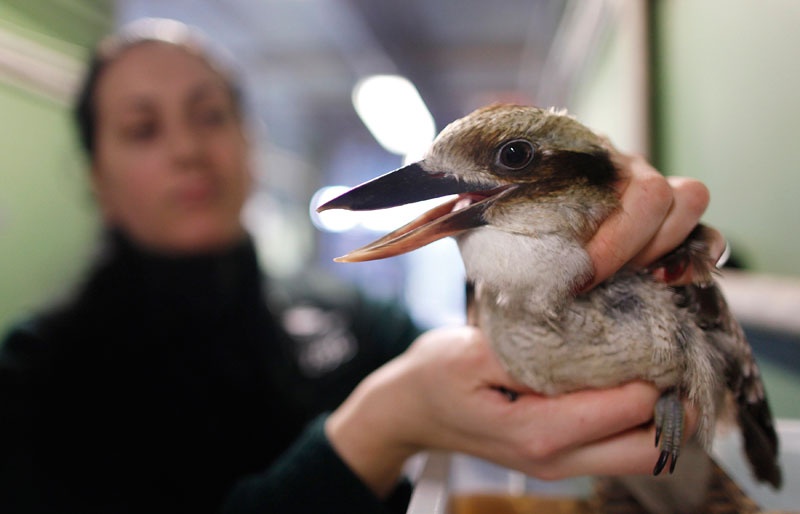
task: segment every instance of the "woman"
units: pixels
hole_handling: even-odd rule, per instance
[[[250,188],[248,150],[237,87],[187,28],[174,22],[150,20],[130,27],[100,43],[76,110],[82,141],[90,157],[92,186],[108,232],[107,250],[72,299],[13,329],[0,352],[1,440],[7,444],[0,456],[0,509],[4,512],[378,512],[404,509],[409,490],[400,478],[403,464],[416,451],[435,448],[465,452],[547,479],[586,474],[647,473],[657,457],[650,420],[659,391],[644,383],[547,399],[515,385],[496,360],[479,330],[468,327],[440,329],[421,335],[401,310],[337,290],[300,292],[260,278],[252,243],[240,222],[240,211]],[[707,189],[694,180],[663,178],[640,158],[619,156],[625,178],[617,185],[624,209],[605,223],[588,247],[599,282],[624,265],[642,267],[678,244],[694,226],[708,203]],[[352,347],[337,361],[310,370],[302,364],[309,340],[291,328],[295,317],[309,316]],[[512,404],[499,388],[523,392]]]

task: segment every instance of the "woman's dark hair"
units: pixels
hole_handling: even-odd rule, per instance
[[[74,105],[74,120],[77,126],[79,141],[81,146],[90,158],[94,158],[97,117],[95,108],[97,84],[105,68],[127,49],[148,42],[158,42],[176,45],[201,58],[224,79],[236,109],[241,111],[242,105],[241,90],[227,59],[212,50],[201,33],[195,29],[175,20],[156,18],[146,18],[129,23],[116,32],[105,37],[96,45]]]

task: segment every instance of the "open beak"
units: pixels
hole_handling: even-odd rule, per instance
[[[338,208],[357,211],[382,209],[454,194],[459,196],[428,211],[413,221],[375,241],[334,260],[338,262],[358,262],[386,258],[406,253],[440,239],[486,224],[483,214],[490,205],[516,188],[512,184],[502,186],[466,183],[450,174],[427,171],[418,163],[414,163],[357,186],[338,197],[317,208],[318,212]]]

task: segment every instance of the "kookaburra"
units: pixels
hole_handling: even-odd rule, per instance
[[[378,259],[407,252],[445,236],[455,236],[474,295],[476,321],[511,375],[540,394],[555,395],[586,388],[603,388],[638,379],[652,382],[663,391],[653,416],[661,452],[653,472],[658,475],[668,463],[672,472],[679,455],[684,422],[683,401],[689,401],[700,413],[695,439],[708,450],[717,420],[729,410],[743,432],[746,453],[757,479],[779,488],[782,476],[777,462],[778,442],[760,374],[742,330],[730,312],[712,276],[713,265],[702,225],[696,228],[683,245],[652,266],[673,270],[692,265],[695,284],[671,287],[647,271],[623,270],[587,292],[580,292],[594,272],[585,246],[603,221],[620,206],[613,184],[620,176],[606,141],[565,113],[526,106],[496,105],[478,110],[450,124],[438,136],[423,159],[363,184],[318,208],[361,210],[380,209],[452,194],[459,195],[399,229],[336,260],[351,262]]]

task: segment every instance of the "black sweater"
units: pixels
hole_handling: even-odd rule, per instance
[[[334,408],[365,374],[403,350],[418,332],[401,309],[368,301],[361,296],[319,280],[295,281],[290,287],[263,279],[250,240],[225,253],[187,258],[167,258],[143,252],[116,235],[108,250],[73,299],[14,328],[0,350],[0,512],[193,512],[379,512],[388,506],[374,498],[331,449],[322,429],[325,411]]]

